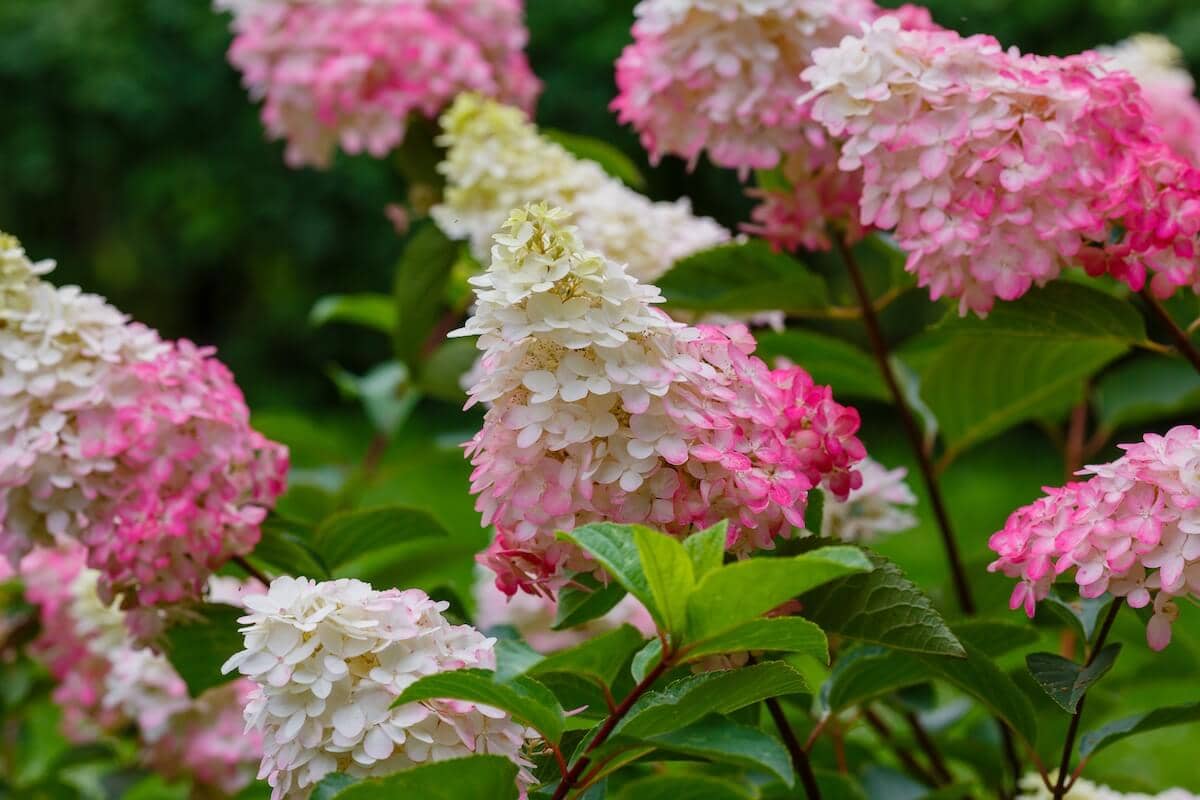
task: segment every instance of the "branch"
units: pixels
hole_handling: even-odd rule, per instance
[[[782,707],[777,698],[769,698],[765,701],[769,712],[789,752],[795,770],[800,779],[809,800],[821,800],[821,794],[808,756],[787,719]]]
[[[1195,370],[1200,374],[1200,353],[1193,344],[1187,333],[1177,324],[1158,300],[1148,290],[1144,290],[1141,295],[1152,315],[1165,329],[1177,352],[1189,361]]]
[[[921,472],[938,525],[960,608],[965,615],[975,614],[975,606],[951,524],[932,462],[926,449],[921,431],[906,400],[890,363],[888,346],[881,329],[861,270],[851,249],[842,237],[834,237],[850,276],[863,312],[863,317],[878,366],[892,395],[895,405]]]
[[[248,562],[244,556],[235,556],[230,560],[244,571],[252,578],[259,581],[267,588],[271,585],[272,579]]]

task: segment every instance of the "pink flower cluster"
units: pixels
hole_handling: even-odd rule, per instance
[[[595,520],[648,524],[682,536],[723,519],[730,519],[728,548],[742,555],[802,526],[808,490],[822,485],[843,500],[862,480],[853,467],[866,454],[857,437],[858,412],[835,402],[829,387],[819,386],[798,366],[772,370],[752,354],[756,344],[743,325],[686,327],[651,306],[663,300],[657,289],[637,283],[620,265],[582,247],[563,210],[529,205],[513,214],[496,238],[488,273],[476,279],[477,312],[456,335],[477,335],[484,354],[469,404],[491,403],[483,428],[466,447],[474,468],[471,486],[485,525],[495,525],[496,538],[481,560],[498,574],[497,585],[503,592],[555,590],[569,571],[593,571],[597,566],[573,546],[555,539],[555,533]]]
[[[243,709],[254,684],[243,679],[209,690],[192,700],[182,679],[162,655],[140,648],[130,637],[117,604],[104,604],[96,591],[98,575],[84,566],[85,552],[79,546],[38,549],[23,560],[21,567],[28,601],[38,606],[41,631],[31,648],[57,682],[52,697],[64,712],[63,730],[73,741],[84,743],[132,724],[141,744],[144,765],[170,779],[189,777],[200,794],[232,797],[248,785],[263,749],[258,733],[242,734]]]
[[[1056,277],[1065,263],[1080,263],[1092,274],[1109,273],[1139,291],[1146,282],[1162,298],[1181,286],[1197,286],[1195,239],[1200,230],[1200,173],[1176,156],[1165,143],[1130,75],[1105,69],[1105,59],[1094,53],[1064,58],[1024,56],[983,35],[966,38],[944,30],[903,30],[898,19],[884,16],[833,48],[817,50],[803,76],[814,88],[799,101],[811,104],[812,118],[842,140],[840,166],[846,171],[862,171],[861,224],[893,231],[900,247],[909,253],[907,267],[934,296],[958,298],[961,312],[987,313],[996,298],[1010,300]]]
[[[1108,58],[1108,68],[1128,71],[1140,84],[1143,96],[1156,124],[1160,126],[1164,140],[1181,157],[1188,160],[1193,165],[1200,165],[1200,103],[1195,96],[1195,81],[1182,63],[1182,53],[1168,39],[1152,34],[1139,34],[1114,46],[1099,48],[1099,52]]]
[[[1011,605],[1033,616],[1036,602],[1046,597],[1056,577],[1073,569],[1081,596],[1093,598],[1108,592],[1138,609],[1152,604],[1154,612],[1146,632],[1151,647],[1159,651],[1171,641],[1171,625],[1180,613],[1175,598],[1200,598],[1200,428],[1179,425],[1163,436],[1148,433],[1140,443],[1121,445],[1126,454],[1110,464],[1088,467],[1083,473],[1095,477],[1048,490],[1046,496],[1012,514],[1003,529],[990,538],[989,545],[1000,556],[988,569],[1021,579],[1012,594]]]
[[[273,137],[286,139],[288,164],[327,166],[337,145],[350,154],[365,152],[380,158],[402,142],[410,114],[432,119],[460,92],[474,91],[529,109],[541,88],[522,52],[528,37],[522,22],[523,0],[218,0],[218,5],[234,10],[236,35],[228,55],[254,96],[264,100],[262,120]]]
[[[260,523],[284,488],[288,464],[287,451],[250,428],[248,408],[229,371],[206,350],[186,341],[164,342],[152,331],[131,322],[97,296],[83,294],[75,287],[55,287],[39,278],[53,266],[50,262],[31,264],[14,240],[0,236],[0,427],[0,550],[14,562],[36,545],[73,540],[85,546],[88,566],[100,571],[100,589],[107,602],[119,594],[131,612],[127,620],[142,637],[150,637],[161,623],[161,606],[199,599],[210,574],[232,557],[250,552],[258,541]]]

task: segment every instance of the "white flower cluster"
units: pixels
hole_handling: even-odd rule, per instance
[[[884,535],[906,531],[917,524],[916,517],[905,507],[917,505],[917,498],[905,481],[907,470],[902,467],[890,470],[868,457],[859,463],[857,467],[863,476],[862,486],[851,491],[845,502],[831,496],[827,496],[823,509],[822,534],[847,542],[870,543]]]
[[[1154,795],[1139,793],[1123,793],[1112,789],[1107,786],[1093,783],[1084,779],[1078,779],[1065,796],[1065,800],[1200,800],[1200,796],[1181,788],[1173,788]],[[1052,794],[1047,790],[1039,775],[1031,774],[1022,779],[1021,787],[1023,791],[1016,800],[1051,800]]]
[[[531,733],[509,719],[504,712],[471,703],[439,700],[390,707],[404,689],[423,676],[460,668],[493,666],[493,642],[469,626],[451,626],[441,614],[448,604],[435,602],[419,590],[374,591],[368,583],[347,579],[324,582],[284,576],[273,581],[266,594],[244,599],[251,613],[243,618],[246,649],[234,655],[223,667],[226,672],[236,669],[257,683],[246,709],[247,728],[261,729],[265,736],[261,775],[273,788],[273,800],[307,797],[316,783],[334,770],[357,776],[385,775],[427,762],[439,761],[476,753],[491,753],[506,756],[522,767],[521,781],[532,781],[520,750]]]
[[[486,266],[493,233],[501,228],[511,210],[533,202],[545,202],[572,211],[582,239],[601,248],[607,257],[625,265],[632,276],[649,283],[665,273],[678,259],[729,240],[732,234],[710,218],[694,216],[687,198],[672,202],[653,202],[609,175],[595,162],[578,158],[556,143],[542,136],[521,110],[475,95],[463,94],[443,116],[440,143],[447,148],[447,157],[438,167],[448,181],[444,201],[431,211],[439,227],[451,238],[468,239],[475,257]]]
[[[84,458],[77,412],[112,400],[111,372],[122,365],[152,360],[167,348],[152,330],[134,323],[97,295],[84,293],[76,286],[56,287],[40,278],[55,269],[53,260],[30,262],[16,238],[0,233],[0,554],[15,563],[36,542],[49,543],[48,535],[77,535],[89,500],[82,488],[89,474],[113,468],[106,457]]]

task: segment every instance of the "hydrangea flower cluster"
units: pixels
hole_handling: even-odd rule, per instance
[[[481,559],[495,572],[501,591],[549,592],[561,585],[567,571],[591,571],[597,568],[582,551],[555,539],[554,532],[597,520],[649,524],[680,535],[729,518],[729,549],[742,555],[802,526],[808,490],[821,485],[842,499],[862,482],[853,465],[866,454],[856,436],[859,414],[833,400],[830,388],[816,385],[798,366],[772,370],[751,354],[756,344],[744,326],[683,326],[652,306],[664,299],[656,288],[638,283],[623,267],[598,252],[584,249],[564,210],[535,204],[515,211],[496,236],[488,272],[473,279],[478,299],[476,313],[455,335],[476,335],[484,357],[468,403],[490,403],[483,428],[466,447],[474,468],[471,484],[484,525],[495,525],[496,539]]]
[[[1064,796],[1069,800],[1200,800],[1200,796],[1180,788],[1172,788],[1158,794],[1152,795],[1141,793],[1123,793],[1104,785],[1093,783],[1085,779],[1080,778],[1075,780],[1070,791]],[[1017,800],[1052,800],[1052,794],[1045,786],[1040,776],[1035,773],[1025,777],[1021,782],[1022,792]]]
[[[98,296],[81,293],[77,287],[55,287],[39,278],[53,268],[52,262],[31,263],[15,239],[0,236],[0,492],[0,551],[14,562],[34,545],[72,539],[86,546],[88,565],[100,571],[100,589],[107,602],[120,593],[134,610],[126,621],[147,637],[160,622],[157,607],[200,597],[209,574],[233,556],[248,553],[259,540],[259,524],[285,486],[288,452],[251,429],[247,407],[230,373],[209,351],[185,342],[163,342],[154,331],[132,322]]]
[[[522,640],[540,653],[549,653],[577,645],[599,634],[616,629],[625,624],[631,625],[647,636],[655,636],[656,628],[650,614],[636,598],[627,594],[605,615],[582,625],[562,630],[553,630],[558,604],[553,598],[521,592],[509,597],[496,587],[495,576],[480,568],[473,590],[477,610],[476,621],[479,627],[485,631],[502,626],[510,626],[520,634]]]
[[[358,776],[386,775],[424,763],[483,753],[502,755],[519,764],[522,785],[532,784],[531,765],[520,753],[531,733],[496,709],[461,701],[435,700],[391,708],[392,702],[404,689],[423,676],[453,669],[494,666],[493,640],[466,626],[451,626],[441,614],[449,604],[435,602],[419,590],[376,591],[361,581],[346,579],[319,583],[310,579],[282,577],[273,581],[267,593],[245,599],[251,613],[243,618],[246,648],[227,661],[223,671],[238,670],[256,683],[245,710],[247,729],[258,729],[265,735],[265,750],[259,775],[273,787],[272,800],[307,797],[323,776],[336,771]]]
[[[840,166],[847,171],[862,170],[861,224],[894,231],[898,245],[909,254],[907,267],[934,296],[958,298],[961,312],[987,313],[996,298],[1011,300],[1057,276],[1065,263],[1081,263],[1092,274],[1109,273],[1140,291],[1146,282],[1157,296],[1165,297],[1181,286],[1199,286],[1194,239],[1200,231],[1200,174],[1172,153],[1153,124],[1133,77],[1105,69],[1105,58],[1094,53],[1064,58],[1023,56],[986,36],[964,38],[948,30],[903,30],[897,18],[884,16],[834,47],[817,50],[802,77],[812,83],[812,117],[842,141]]]
[[[730,232],[711,219],[693,215],[689,201],[653,202],[606,173],[597,163],[575,157],[557,143],[540,135],[536,127],[521,110],[474,95],[461,95],[440,120],[443,132],[438,142],[447,149],[446,159],[438,166],[447,179],[444,201],[432,209],[431,215],[448,237],[469,240],[473,255],[484,265],[488,262],[492,235],[501,227],[511,210],[531,202],[546,202],[572,210],[582,235],[603,245],[605,256],[627,265],[629,272],[642,281],[652,281],[662,275],[680,258],[729,240]]]
[[[870,543],[884,536],[909,530],[917,524],[917,518],[906,508],[917,505],[917,498],[905,480],[907,470],[901,467],[890,470],[868,457],[857,465],[862,477],[862,484],[842,500],[830,497],[823,506],[822,534],[832,538],[853,543]]]
[[[183,681],[163,655],[139,647],[130,636],[117,603],[105,604],[97,594],[98,573],[84,566],[85,552],[78,546],[37,549],[21,562],[27,600],[38,606],[41,632],[31,647],[58,682],[52,696],[64,712],[64,734],[80,744],[132,723],[141,742],[144,765],[168,778],[189,776],[197,786],[223,796],[234,796],[250,782],[262,751],[260,736],[241,732],[242,707],[251,684],[242,680],[209,690],[192,700]]]
[[[528,36],[523,24],[523,0],[217,0],[217,6],[234,11],[235,38],[229,52],[230,62],[239,69],[253,97],[264,100],[262,119],[272,137],[287,139],[286,159],[291,166],[327,166],[337,145],[350,154],[365,152],[381,158],[403,141],[410,114],[432,119],[461,91],[481,92],[529,109],[541,88],[523,53]]]
[[[1195,96],[1195,81],[1183,65],[1181,51],[1166,38],[1152,34],[1139,34],[1114,46],[1098,48],[1098,52],[1107,57],[1109,67],[1125,71],[1133,75],[1141,86],[1143,96],[1151,112],[1153,121],[1161,127],[1164,140],[1180,156],[1188,160],[1194,165],[1200,165],[1200,105]]]
[[[1055,578],[1072,569],[1082,597],[1094,598],[1108,592],[1135,608],[1154,607],[1147,631],[1148,642],[1155,651],[1165,648],[1171,639],[1171,625],[1179,615],[1177,597],[1200,598],[1200,428],[1179,425],[1165,435],[1147,434],[1141,443],[1121,445],[1126,454],[1112,463],[1088,467],[1081,473],[1094,475],[1088,480],[1048,489],[1045,497],[1012,513],[1003,529],[992,536],[988,545],[1000,555],[988,568],[1020,579],[1012,594],[1011,608],[1022,607],[1032,618],[1036,602],[1046,597]]]
[[[836,227],[839,235],[850,244],[862,238],[864,230],[858,221],[858,203],[862,190],[861,175],[857,172],[845,172],[838,167],[839,153],[834,145],[818,147],[804,146],[786,155],[772,182],[763,182],[746,193],[761,202],[751,211],[751,222],[742,226],[745,232],[765,238],[776,250],[793,251],[801,248],[812,251],[828,250],[831,246],[830,229]]]

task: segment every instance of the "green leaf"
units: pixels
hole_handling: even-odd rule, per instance
[[[720,567],[723,562],[728,531],[728,520],[722,520],[706,530],[690,535],[683,541],[683,545],[691,561],[695,580],[699,581],[710,572]]]
[[[616,606],[626,594],[625,588],[615,581],[603,584],[589,574],[577,574],[572,578],[570,583],[560,591],[553,630],[561,630],[573,627],[603,616]]]
[[[314,539],[314,547],[335,574],[340,567],[371,552],[400,545],[419,538],[448,536],[446,530],[427,512],[399,506],[384,506],[336,513],[327,518],[318,526]]]
[[[1090,757],[1099,751],[1125,738],[1141,733],[1200,720],[1200,702],[1156,709],[1142,714],[1133,715],[1110,723],[1083,735],[1080,740],[1080,755],[1084,758]]]
[[[528,672],[533,676],[557,672],[564,672],[583,676],[605,686],[611,686],[618,676],[622,668],[645,643],[645,638],[633,626],[623,625],[616,629],[596,636],[578,645],[549,655],[531,666]]]
[[[474,364],[480,355],[473,338],[456,338],[447,341],[434,350],[422,367],[419,376],[419,387],[426,394],[461,406],[467,396],[461,384],[461,378]]]
[[[1090,642],[1095,631],[1101,615],[1108,607],[1113,598],[1106,593],[1097,598],[1080,598],[1070,601],[1065,600],[1053,589],[1042,604],[1074,629],[1085,642]]]
[[[655,638],[648,641],[635,655],[631,663],[631,673],[635,681],[640,683],[651,669],[661,661],[662,649],[661,639]]]
[[[747,651],[770,651],[798,653],[810,656],[828,664],[828,647],[825,635],[817,625],[805,619],[794,617],[778,617],[753,619],[719,634],[689,645],[686,651],[686,660],[692,661],[716,654]]]
[[[952,625],[952,632],[962,642],[967,642],[989,657],[996,658],[1015,649],[1036,643],[1040,638],[1038,632],[1031,625],[991,619],[971,619]]]
[[[662,629],[669,633],[678,634],[684,629],[687,619],[687,599],[695,584],[691,559],[683,544],[671,536],[643,527],[637,527],[632,530],[634,540],[654,603],[647,607]]]
[[[324,777],[314,788],[310,800],[333,800],[339,793],[363,779],[340,773],[333,773]]]
[[[1037,731],[1035,714],[1029,699],[1008,675],[980,650],[968,643],[963,643],[967,658],[957,658],[919,654],[914,657],[924,665],[930,674],[926,677],[940,677],[973,697],[1004,721],[1031,746],[1036,743]]]
[[[649,610],[653,610],[655,603],[649,580],[643,569],[639,552],[634,540],[634,531],[638,526],[602,522],[588,524],[568,533],[560,533],[559,537],[574,543],[586,551],[601,564],[611,577],[639,600]]]
[[[166,656],[186,684],[191,697],[198,697],[204,690],[233,680],[237,674],[222,675],[221,667],[230,657],[245,648],[237,619],[246,613],[243,609],[221,604],[204,604],[166,630]]]
[[[695,775],[667,774],[637,779],[625,785],[615,800],[753,800],[755,795],[748,789],[736,783],[718,778]]]
[[[907,654],[889,650],[876,645],[868,645],[856,648],[840,656],[822,690],[822,697],[827,708],[836,712],[868,701],[905,687],[915,685],[929,680],[929,674],[921,663]]]
[[[396,325],[396,307],[394,301],[388,295],[373,293],[345,295],[331,295],[319,299],[312,308],[309,319],[312,326],[319,327],[332,322],[349,323],[391,335]]]
[[[823,531],[825,495],[824,491],[820,489],[809,490],[804,517],[805,529],[819,537]]]
[[[1142,425],[1154,421],[1200,411],[1200,377],[1186,361],[1157,354],[1144,353],[1127,360],[1105,373],[1098,381],[1092,394],[1098,423],[1102,428],[1112,430],[1122,426]]]
[[[643,190],[646,185],[645,179],[636,165],[625,153],[607,142],[597,138],[570,133],[551,128],[542,128],[540,131],[543,137],[558,144],[577,158],[595,162],[606,172],[634,189]]]
[[[549,741],[556,742],[561,738],[564,728],[564,713],[556,698],[545,686],[529,677],[519,676],[503,683],[496,682],[492,671],[479,669],[460,669],[426,676],[407,687],[393,703],[393,707],[423,700],[436,699],[454,699],[475,702],[509,712],[517,720],[533,728]]]
[[[1052,700],[1069,713],[1075,713],[1079,703],[1089,688],[1112,668],[1121,648],[1120,644],[1112,644],[1105,647],[1097,654],[1091,665],[1084,666],[1056,654],[1045,652],[1030,653],[1026,658],[1027,667],[1033,678]]]
[[[639,699],[616,728],[614,732],[643,739],[660,735],[693,723],[712,713],[728,713],[771,697],[807,692],[808,688],[802,676],[792,667],[782,662],[767,662],[735,670],[715,671],[683,678],[662,689],[650,692]]]
[[[397,358],[418,373],[416,367],[421,362],[422,348],[442,313],[439,298],[443,297],[445,287],[458,256],[458,246],[442,234],[433,222],[425,221],[416,226],[409,238],[396,270],[394,287],[395,311],[394,340]]]
[[[543,660],[544,656],[536,651],[524,642],[517,639],[507,638],[500,638],[497,642],[495,648],[495,656],[496,662],[494,679],[499,682],[507,682],[518,676],[526,674],[538,663]]]
[[[309,544],[313,533],[312,527],[304,523],[272,515],[261,526],[262,535],[251,556],[251,560],[268,567],[267,571],[298,576],[304,576],[321,580],[329,577],[328,571],[318,555]]]
[[[763,770],[777,777],[787,785],[792,786],[794,782],[794,773],[788,752],[777,739],[756,728],[740,724],[719,715],[711,715],[680,729],[642,740],[655,745],[660,749],[723,763]]]
[[[677,262],[658,282],[670,306],[697,311],[740,311],[779,310],[798,313],[822,310],[829,304],[825,281],[792,256],[773,251],[767,243],[760,240],[726,243],[694,254]]]
[[[906,578],[897,565],[875,554],[870,557],[875,568],[872,572],[843,578],[801,598],[804,616],[828,632],[897,649],[926,653],[961,656],[964,652],[961,645],[926,595],[914,584]]]
[[[486,798],[490,800],[516,800],[518,796],[516,780],[517,768],[515,763],[501,756],[478,755],[470,757],[448,760],[407,769],[383,778],[362,780],[346,788],[336,795],[336,800],[395,800],[399,798],[410,798],[422,800],[463,800],[467,798]]]
[[[373,427],[378,431],[390,437],[402,427],[414,410],[421,396],[410,385],[410,371],[406,365],[398,361],[385,361],[373,367],[364,375],[358,376],[335,365],[329,366],[328,373],[344,397],[360,401]]]
[[[792,328],[781,332],[766,330],[757,334],[759,346],[756,355],[770,363],[782,356],[803,367],[817,383],[832,386],[837,397],[852,397],[869,399],[892,403],[891,395],[872,357],[851,343],[809,330]]]
[[[1019,423],[1057,409],[1077,396],[1084,380],[1146,338],[1142,317],[1129,305],[1101,291],[1075,283],[1056,281],[1013,302],[998,303],[986,321],[973,317],[948,320],[929,334],[941,345],[921,376],[921,393],[937,420],[947,445],[947,459],[981,441]]]
[[[707,574],[688,598],[687,609],[689,640],[697,640],[721,633],[748,620],[756,618],[803,593],[837,578],[871,569],[871,563],[857,548],[840,546],[823,548],[790,558],[758,558],[733,563]]]

